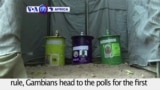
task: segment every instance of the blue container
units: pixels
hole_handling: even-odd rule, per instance
[[[92,43],[93,37],[91,36],[73,36],[72,39],[72,63],[75,64],[80,64],[91,63],[92,61]]]

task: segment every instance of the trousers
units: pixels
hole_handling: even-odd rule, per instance
[[[22,57],[20,53],[11,53],[13,54],[9,54],[0,56],[0,78],[27,78],[27,75],[25,67],[23,63],[23,61]]]

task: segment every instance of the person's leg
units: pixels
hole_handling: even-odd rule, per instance
[[[20,54],[18,53],[14,53],[12,54],[4,55],[0,56],[0,78],[27,78],[27,74],[23,63],[23,60]]]
[[[26,78],[27,76],[23,61],[22,57],[21,56],[18,52],[21,52],[21,37],[20,32],[22,29],[21,21],[23,17],[22,15],[23,11],[22,12],[23,5],[22,0],[0,0],[0,78]]]

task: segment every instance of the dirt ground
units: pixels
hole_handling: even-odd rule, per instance
[[[125,63],[125,64],[116,65],[98,64],[91,63],[87,64],[74,65],[56,66],[48,66],[44,65],[30,66],[26,66],[26,68],[28,75],[29,78],[156,78],[156,73],[151,72],[146,70],[133,67],[132,67]]]

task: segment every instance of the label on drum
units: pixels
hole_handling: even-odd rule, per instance
[[[88,46],[77,46],[73,47],[73,50],[85,50],[83,49],[88,50]]]
[[[101,39],[100,44],[109,43],[116,42],[116,39],[108,39],[106,40],[102,40]]]
[[[46,57],[46,64],[49,64],[51,66],[59,66],[59,54],[48,54]]]
[[[112,49],[111,44],[105,44],[104,46],[103,44],[104,52],[104,57],[107,58],[111,58],[112,56]]]
[[[49,40],[48,39],[47,44],[62,44],[62,41],[60,40]]]
[[[119,43],[110,43],[103,45],[104,50],[104,54],[105,58],[111,58],[116,56],[120,56],[120,47]]]
[[[87,62],[87,59],[86,59],[88,56],[88,48],[89,50],[88,46],[84,46],[86,45],[82,46],[77,46],[73,47],[73,61],[74,61],[78,62],[76,61],[80,62],[84,63],[82,62]]]

